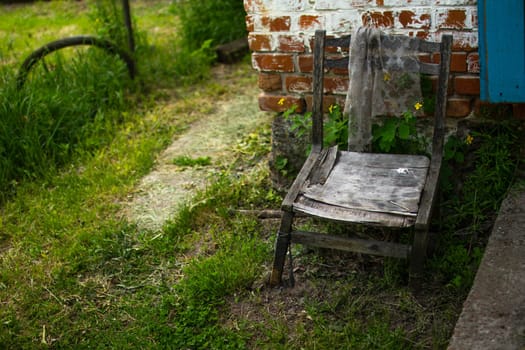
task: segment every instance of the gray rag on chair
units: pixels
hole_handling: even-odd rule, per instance
[[[419,69],[418,48],[413,46],[418,44],[407,36],[397,35],[383,35],[378,28],[360,27],[351,37],[349,64],[349,89],[347,93],[344,112],[349,118],[349,136],[348,145],[350,151],[360,152],[368,151],[372,140],[372,128],[373,118],[377,116],[396,115],[398,116],[409,110],[415,114],[419,113],[413,108],[416,103],[422,103]]]

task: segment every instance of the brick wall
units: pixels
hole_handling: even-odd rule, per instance
[[[315,29],[325,29],[328,35],[336,36],[351,33],[358,27],[370,22],[388,33],[416,36],[438,42],[443,33],[452,33],[454,37],[447,116],[452,117],[465,117],[479,105],[479,71],[477,21],[477,7],[476,0],[243,0],[247,15],[246,19],[253,66],[259,73],[258,85],[262,91],[259,97],[259,106],[263,111],[283,111],[293,104],[297,105],[303,111],[310,108],[312,87],[312,42]],[[333,70],[327,74],[325,82],[325,108],[335,102],[343,104],[348,84],[348,72],[344,70]],[[427,58],[435,61],[437,57]]]

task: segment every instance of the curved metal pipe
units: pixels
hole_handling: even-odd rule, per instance
[[[89,36],[75,36],[61,39],[49,43],[36,50],[27,57],[22,64],[19,70],[17,78],[17,87],[20,89],[24,84],[31,68],[41,59],[50,53],[66,47],[84,45],[92,45],[103,49],[112,54],[116,54],[124,61],[128,69],[129,75],[133,79],[135,75],[135,60],[126,51],[122,50],[113,43],[107,40]]]

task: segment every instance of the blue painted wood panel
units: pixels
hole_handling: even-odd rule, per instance
[[[480,73],[480,97],[483,101],[494,102],[525,102],[525,0],[505,0],[501,1],[491,0],[478,0]]]

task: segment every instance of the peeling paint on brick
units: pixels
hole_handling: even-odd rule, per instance
[[[314,32],[318,29],[325,29],[328,35],[335,37],[351,33],[364,24],[379,26],[386,33],[412,36],[432,41],[440,41],[443,34],[450,34],[454,35],[449,94],[453,97],[448,110],[453,116],[460,117],[468,115],[476,97],[479,69],[477,21],[478,21],[477,0],[244,0],[244,5],[247,12],[246,23],[249,34],[250,47],[253,52],[252,61],[254,68],[260,71],[260,89],[267,92],[260,101],[265,110],[279,110],[283,107],[276,105],[277,97],[287,96],[297,101],[311,101],[312,44]],[[327,73],[325,84],[325,100],[343,100],[348,87],[347,69],[332,70]],[[329,55],[349,54],[343,50],[332,50]],[[425,59],[439,61],[435,57]]]

